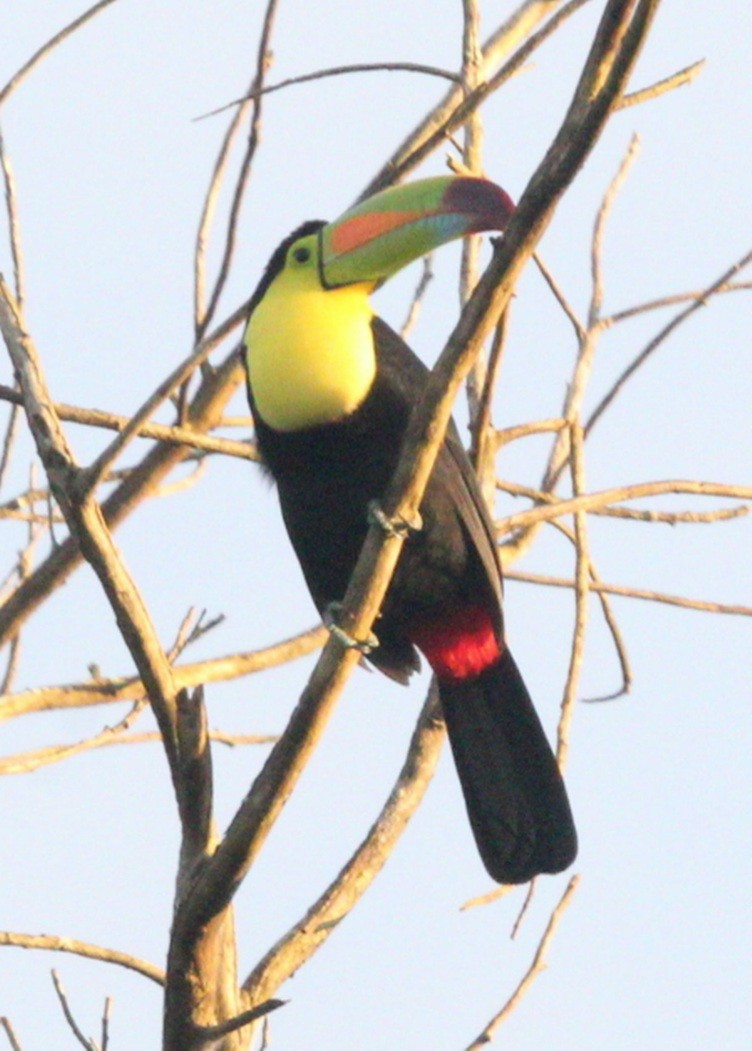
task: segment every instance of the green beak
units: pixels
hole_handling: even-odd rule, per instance
[[[382,191],[355,206],[320,230],[320,262],[322,282],[327,289],[362,282],[381,283],[411,262],[443,244],[471,233],[489,230],[503,230],[515,208],[507,193],[495,184],[482,178],[449,176],[429,178]]]

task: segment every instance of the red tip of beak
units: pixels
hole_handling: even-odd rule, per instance
[[[458,177],[449,183],[442,202],[442,210],[462,213],[473,217],[472,226],[468,228],[468,232],[478,232],[486,230],[504,230],[515,208],[513,201],[502,188],[485,179],[473,177]]]

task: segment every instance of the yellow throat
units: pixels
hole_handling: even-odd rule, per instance
[[[377,370],[371,325],[373,314],[368,297],[373,286],[369,284],[356,284],[325,291],[320,282],[315,257],[297,262],[292,247],[284,267],[274,279],[251,315],[244,338],[250,381],[257,409],[266,424],[277,430],[290,432],[343,419],[360,405],[370,389]]]

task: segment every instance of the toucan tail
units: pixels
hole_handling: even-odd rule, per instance
[[[489,874],[500,883],[523,883],[540,873],[556,873],[566,868],[576,857],[577,839],[566,790],[551,749],[519,671],[508,649],[475,679],[439,680],[439,691],[448,733],[472,828],[481,857]]]

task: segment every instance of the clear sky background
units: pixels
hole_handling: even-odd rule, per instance
[[[549,966],[493,1045],[518,1051],[744,1051],[752,1028],[750,621],[623,599],[614,600],[636,678],[630,697],[576,709],[567,779],[580,835],[580,885],[550,952]],[[241,94],[252,76],[262,5],[258,0],[120,0],[56,51],[0,111],[5,144],[16,173],[28,288],[27,317],[56,400],[130,414],[192,345],[192,255],[199,210],[227,118],[192,119]],[[451,762],[446,753],[426,798],[376,884],[314,959],[281,992],[291,1001],[272,1021],[273,1046],[284,1051],[336,1048],[460,1051],[504,1002],[524,971],[568,876],[542,879],[518,939],[508,938],[525,890],[483,908],[459,912],[462,902],[491,888],[472,844]],[[636,131],[642,151],[613,211],[605,248],[606,310],[707,286],[751,247],[752,8],[747,0],[665,0],[631,86],[640,88],[704,57],[708,65],[694,84],[615,117],[542,242],[541,252],[577,311],[587,310],[590,233],[599,200]],[[0,929],[66,934],[164,963],[179,829],[160,746],[107,749],[0,783]],[[268,487],[252,464],[214,460],[197,487],[145,505],[116,535],[167,646],[190,605],[228,617],[187,659],[260,647],[312,625],[316,619]],[[270,96],[223,312],[246,299],[276,243],[304,218],[333,218],[347,206],[445,88],[439,80],[400,73],[370,73],[293,88]],[[427,679],[404,689],[360,670],[352,678],[321,747],[237,899],[241,971],[246,973],[331,879],[372,822],[399,769]],[[677,332],[632,384],[587,444],[589,489],[674,477],[752,485],[750,292],[717,298]],[[270,81],[341,63],[400,60],[458,69],[462,4],[445,0],[356,4],[339,0],[281,0]],[[106,994],[115,996],[111,1047],[126,1051],[157,1046],[161,1003],[158,987],[115,967],[9,948],[0,950],[0,1013],[11,1016],[26,1051],[72,1046],[47,973],[59,967],[80,1026],[94,1035]],[[591,519],[592,556],[606,581],[730,603],[751,602],[750,520],[719,524],[668,526]],[[485,110],[485,169],[518,197],[562,118],[603,5],[593,0]],[[32,622],[25,636],[18,688],[84,679],[92,661],[107,675],[131,672],[129,658],[93,576],[83,567]],[[503,425],[559,414],[574,351],[573,335],[532,268],[521,281],[495,417]],[[566,670],[574,606],[572,593],[511,582],[506,589],[510,640],[548,730],[553,733]],[[207,691],[211,724],[240,733],[280,731],[312,665],[310,660]],[[83,10],[83,0],[0,0],[0,85],[53,33]],[[85,737],[120,714],[100,709],[4,723],[3,754]],[[456,249],[447,248],[412,343],[431,364],[456,318]],[[603,339],[589,405],[671,314],[667,311],[624,325]],[[216,750],[217,817],[224,826],[264,758],[259,749]],[[620,681],[614,653],[594,602],[581,695],[609,694]],[[553,530],[543,532],[519,569],[571,576],[572,551]],[[540,438],[511,447],[498,466],[503,477],[535,485],[548,449]],[[376,308],[395,325],[401,323],[417,270],[380,292]],[[3,501],[24,487],[32,446],[22,438]],[[102,435],[68,427],[74,449],[84,462],[103,446]],[[484,36],[516,7],[500,0],[483,4]],[[10,566],[24,533],[5,525],[1,564]],[[688,497],[649,504],[664,508],[719,506]],[[439,154],[419,174],[443,171]],[[12,270],[3,235],[0,268]]]

